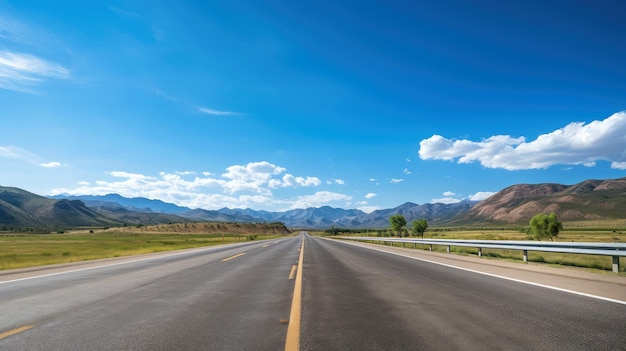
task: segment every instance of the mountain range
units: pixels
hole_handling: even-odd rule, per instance
[[[88,226],[112,226],[126,224],[150,224],[207,221],[236,222],[282,222],[290,228],[329,228],[333,226],[343,228],[385,228],[389,226],[389,217],[394,214],[403,214],[409,224],[414,220],[424,218],[432,225],[522,224],[526,225],[534,214],[556,212],[560,220],[622,219],[626,214],[626,178],[604,180],[587,180],[574,185],[565,185],[553,183],[513,185],[480,202],[464,201],[453,204],[417,204],[409,202],[394,208],[378,210],[368,213],[355,209],[342,209],[325,206],[317,208],[297,209],[281,212],[258,211],[250,209],[233,209],[223,208],[219,210],[192,209],[161,201],[142,198],[126,198],[116,194],[100,196],[66,196],[60,195],[50,198],[37,195],[18,188],[0,187],[0,226],[13,228],[31,227],[46,228]]]

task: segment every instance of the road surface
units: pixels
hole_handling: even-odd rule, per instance
[[[4,272],[0,275],[0,350],[284,350],[433,350],[617,350],[626,348],[626,303],[589,297],[509,280],[373,250],[346,243],[302,235],[278,240],[254,242],[71,266],[52,271]],[[286,343],[288,330],[297,324],[292,321],[298,275],[301,281],[300,305],[296,344]],[[302,266],[298,266],[303,239]]]

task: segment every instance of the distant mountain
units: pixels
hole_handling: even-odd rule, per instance
[[[232,209],[224,208],[217,210],[191,209],[160,201],[143,198],[125,198],[116,194],[101,196],[57,196],[53,199],[32,194],[20,189],[0,187],[0,225],[11,226],[98,226],[120,224],[159,224],[192,221],[204,221],[246,223],[281,222],[292,228],[328,228],[332,226],[343,228],[387,228],[392,214],[402,214],[409,225],[414,220],[424,218],[432,225],[461,225],[514,223],[526,225],[535,214],[555,212],[561,220],[613,219],[624,218],[626,211],[626,178],[607,180],[589,180],[573,185],[565,185],[553,183],[537,184],[519,184],[508,187],[481,202],[464,201],[454,204],[417,204],[408,202],[394,208],[378,210],[368,213],[355,209],[349,210],[325,206],[317,208],[297,209],[281,212],[258,211],[250,209]]]
[[[437,225],[444,224],[460,214],[465,213],[478,203],[477,202],[465,200],[458,203],[451,204],[431,203],[420,205],[408,202],[395,208],[390,209],[378,210],[368,214],[360,218],[361,226],[366,228],[389,227],[389,218],[395,214],[402,214],[410,227],[412,221],[419,219],[426,219],[430,224]]]
[[[59,200],[51,199],[28,192],[17,188],[7,187],[0,187],[0,225],[11,227],[26,227],[53,228],[69,226],[95,226],[116,225],[120,223],[112,219],[102,215],[90,208],[80,201],[63,199]]]
[[[109,194],[105,195],[83,195],[79,196],[59,195],[52,196],[49,198],[58,199],[79,200],[91,207],[123,207],[129,210],[139,212],[151,212],[177,214],[192,210],[190,208],[178,206],[174,204],[165,202],[158,200],[149,199],[141,197],[127,198],[117,194]]]
[[[164,213],[160,213],[141,211],[133,211],[120,206],[114,206],[114,203],[111,203],[106,206],[91,206],[90,208],[102,215],[124,224],[139,225],[137,224],[148,225],[189,222],[190,220],[179,215]]]
[[[185,212],[180,215],[190,220],[208,221],[217,222],[246,222],[248,223],[265,222],[265,220],[248,215],[244,214],[239,214],[235,211],[230,213],[226,211],[218,210],[212,210],[196,209]]]
[[[626,217],[626,178],[605,180],[587,180],[574,185],[566,185],[549,183],[543,184],[521,184],[508,187],[476,205],[466,213],[454,218],[453,223],[473,224],[482,223],[516,223],[527,224],[535,214],[556,212],[560,220],[574,221],[579,220],[608,219],[620,219]]]
[[[419,205],[408,202],[395,208],[375,211],[369,214],[357,209],[348,210],[326,206],[318,208],[296,209],[284,212],[274,212],[232,209],[221,209],[217,211],[234,215],[246,215],[262,219],[269,222],[282,222],[293,228],[328,228],[332,226],[344,228],[380,228],[389,226],[389,217],[394,214],[403,214],[409,224],[414,220],[424,218],[434,224],[446,221],[460,213],[465,212],[477,202],[463,201],[457,204],[429,204]]]

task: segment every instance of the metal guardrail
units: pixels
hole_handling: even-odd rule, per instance
[[[528,262],[528,251],[553,252],[558,253],[612,256],[612,271],[618,273],[620,269],[620,257],[626,257],[626,243],[601,243],[579,242],[551,242],[529,241],[482,240],[459,240],[437,239],[392,238],[370,237],[351,237],[343,236],[338,238],[348,240],[361,241],[401,243],[406,247],[406,244],[423,245],[429,245],[432,252],[432,245],[447,246],[447,252],[450,253],[450,247],[454,246],[459,247],[472,247],[478,249],[478,256],[482,257],[482,249],[500,249],[519,250],[523,251],[523,261]]]

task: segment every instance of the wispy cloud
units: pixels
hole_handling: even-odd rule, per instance
[[[112,6],[109,6],[109,9],[114,12],[125,17],[139,17],[139,15],[133,12],[116,7]]]
[[[412,172],[407,168],[406,167],[403,171],[403,173],[407,174],[408,175],[412,174]]]
[[[19,160],[35,165],[46,168],[53,168],[60,167],[62,164],[59,162],[42,162],[41,157],[30,152],[26,150],[16,146],[0,146],[0,158],[14,159]]]
[[[370,199],[375,197],[378,195],[374,193],[369,193],[364,196],[366,199]]]
[[[390,183],[395,184],[399,183],[404,181],[404,179],[400,179],[392,178],[390,181]]]
[[[5,15],[0,15],[0,38],[14,42],[21,43],[27,43],[32,41],[32,35],[30,30],[25,25],[20,22],[13,19]]]
[[[159,96],[166,99],[201,113],[214,116],[245,116],[245,113],[237,112],[232,111],[218,110],[196,105],[182,99],[178,97],[172,95],[160,89],[154,89],[154,93]]]
[[[283,188],[301,188],[316,187],[322,184],[318,177],[292,175],[284,168],[265,161],[261,161],[240,165],[234,165],[226,168],[225,172],[218,176],[210,172],[181,171],[177,172],[162,172],[155,176],[122,171],[113,171],[105,173],[114,179],[78,183],[78,187],[71,189],[64,188],[54,189],[53,194],[67,193],[73,195],[102,195],[110,193],[117,193],[123,196],[155,198],[193,208],[218,209],[224,207],[236,208],[259,207],[300,208],[307,205],[322,205],[348,201],[350,197],[342,194],[320,191],[312,195],[299,196],[290,200],[281,200],[274,198],[273,191]]]
[[[204,107],[198,107],[198,111],[202,113],[210,115],[223,116],[237,116],[244,115],[243,113],[228,111],[226,111],[216,110]]]
[[[70,71],[61,65],[29,54],[19,53],[4,50],[0,52],[0,88],[8,90],[23,92],[32,92],[32,86],[36,85],[47,79],[53,78],[60,79],[65,79],[69,77]]]
[[[622,170],[626,169],[626,117],[626,111],[621,111],[601,121],[596,120],[586,124],[582,122],[573,122],[562,128],[549,133],[541,135],[535,140],[526,143],[526,137],[519,137],[515,138],[508,135],[496,135],[478,142],[469,140],[451,140],[438,135],[433,136],[420,142],[419,156],[424,160],[432,159],[453,161],[457,160],[459,164],[478,162],[485,167],[513,170],[544,169],[557,164],[572,165],[595,166],[597,161],[609,161],[612,168]]]

